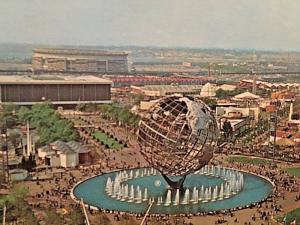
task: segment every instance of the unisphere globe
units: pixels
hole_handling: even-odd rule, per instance
[[[140,122],[138,133],[138,140],[140,147],[140,151],[148,163],[163,174],[170,176],[183,176],[200,169],[210,161],[213,156],[213,151],[217,144],[217,139],[219,133],[216,120],[210,108],[202,101],[193,97],[178,95],[179,94],[165,97],[156,102]]]

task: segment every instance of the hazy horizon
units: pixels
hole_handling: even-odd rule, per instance
[[[213,50],[226,51],[257,52],[291,52],[300,53],[300,50],[286,49],[265,49],[243,48],[233,48],[211,47],[202,47],[180,46],[169,46],[147,45],[95,45],[89,45],[81,44],[77,45],[67,44],[51,44],[35,43],[13,42],[0,42],[0,45],[26,45],[45,48],[61,48],[59,47],[73,48],[77,47],[82,48],[151,48],[172,49],[178,49],[205,50]]]
[[[300,51],[300,20],[298,16],[300,12],[300,2],[289,0],[263,0],[255,0],[251,1],[241,0],[208,1],[200,0],[147,0],[143,1],[135,0],[112,0],[108,1],[102,0],[67,0],[63,1],[55,0],[31,0],[27,1],[19,0],[1,1],[0,16],[0,43],[9,44],[58,45],[124,47],[128,46],[147,47],[191,48],[206,49],[250,50],[276,51]]]

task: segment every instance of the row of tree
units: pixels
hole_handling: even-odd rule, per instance
[[[225,99],[233,97],[236,95],[237,95],[243,92],[243,90],[241,89],[236,88],[236,89],[231,91],[229,90],[218,89],[216,92],[216,98],[221,99]]]
[[[242,142],[242,143],[247,144],[251,143],[255,138],[263,134],[268,131],[268,120],[263,118],[259,118],[258,122],[256,126],[256,127],[249,128],[246,132],[242,133],[239,137]]]
[[[5,105],[1,105],[0,118],[0,127],[10,128],[14,127],[17,123],[17,118],[15,114],[18,108],[16,105],[11,104],[7,104]]]
[[[135,127],[137,127],[140,119],[137,115],[131,112],[130,109],[117,102],[110,104],[96,104],[92,103],[84,104],[80,104],[75,108],[78,110],[88,112],[100,112],[105,118],[113,120],[120,123],[120,125],[130,126]]]
[[[41,104],[37,104],[33,105],[31,109],[24,107],[20,108],[17,113],[18,117],[21,121],[25,123],[28,121],[30,122],[30,126],[36,129],[39,135],[39,140],[38,144],[43,145],[48,144],[52,142],[57,140],[68,141],[75,140],[78,138],[78,134],[73,127],[72,123],[62,118],[57,114],[55,110],[51,108],[50,104],[46,103]]]
[[[103,116],[109,119],[116,121],[120,123],[120,125],[124,125],[128,126],[137,127],[140,119],[137,115],[131,112],[128,108],[117,103],[112,103],[114,104],[109,104],[99,105],[98,108],[100,112],[101,112]]]

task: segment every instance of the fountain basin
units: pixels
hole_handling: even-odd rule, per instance
[[[236,208],[242,208],[254,203],[262,201],[268,197],[272,192],[273,188],[273,184],[265,178],[245,172],[228,169],[224,169],[223,177],[218,169],[213,173],[207,173],[207,171],[198,171],[187,176],[184,186],[187,191],[179,194],[177,190],[170,190],[167,183],[159,173],[149,168],[133,169],[121,172],[129,175],[120,175],[120,172],[113,172],[93,177],[81,182],[74,187],[72,191],[72,195],[75,200],[83,199],[84,203],[97,208],[115,211],[133,213],[142,213],[146,212],[150,201],[155,201],[149,213],[152,214],[176,214],[189,213],[196,214],[200,212],[211,212]],[[116,195],[123,195],[120,199],[113,197],[108,193],[107,180],[115,181],[117,176],[123,187],[116,185],[119,190]],[[135,200],[131,201],[130,191],[125,192],[120,190],[130,189],[133,185]],[[237,173],[242,174],[243,178],[229,181],[232,176]],[[147,195],[148,200],[145,199],[144,192],[147,188]],[[138,174],[140,175],[131,177],[130,174]],[[239,187],[238,182],[242,183]],[[201,188],[203,193],[201,197]],[[231,185],[231,189],[227,188]]]

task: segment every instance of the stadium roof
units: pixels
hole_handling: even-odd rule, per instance
[[[4,75],[0,76],[0,84],[112,84],[112,81],[101,78],[94,76],[72,76],[52,75],[48,75],[44,74],[46,75],[26,75],[22,76],[12,75]]]
[[[38,48],[33,50],[35,54],[36,53],[43,54],[48,54],[67,55],[81,55],[100,56],[126,56],[129,54],[126,52],[120,52],[110,51],[85,49],[81,49],[63,48]]]

